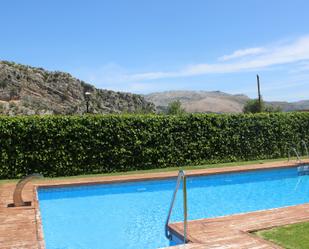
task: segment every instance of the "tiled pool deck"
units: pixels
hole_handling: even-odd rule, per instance
[[[188,238],[191,243],[201,245],[200,247],[191,247],[194,248],[234,248],[243,249],[250,248],[254,249],[261,248],[281,248],[250,233],[251,232],[283,225],[306,221],[309,221],[309,204],[304,204],[291,207],[268,210],[236,215],[229,216],[218,218],[190,221],[188,225]],[[183,234],[183,225],[179,223],[170,225],[170,230],[179,235]],[[182,247],[173,247],[177,249]]]
[[[190,221],[188,225],[188,238],[191,244],[170,248],[192,248],[196,249],[203,248],[233,248],[237,249],[248,248],[258,249],[267,248],[280,248],[249,233],[250,232],[282,225],[295,223],[303,221],[309,221],[309,203],[296,206],[249,213],[210,219],[205,219]],[[39,211],[34,187],[43,186],[50,186],[57,187],[67,185],[72,185],[105,183],[160,179],[176,177],[177,172],[169,172],[99,177],[87,177],[37,181],[34,185],[28,184],[23,193],[24,200],[28,201],[32,201],[32,205],[28,207],[14,208],[7,208],[8,204],[12,203],[12,198],[15,184],[9,183],[0,185],[0,249],[44,249],[44,243]],[[276,162],[244,166],[220,168],[196,170],[186,171],[187,175],[203,175],[263,169],[296,166],[296,163],[287,163],[286,161]],[[175,233],[181,236],[182,232],[182,223],[170,224],[170,230]]]

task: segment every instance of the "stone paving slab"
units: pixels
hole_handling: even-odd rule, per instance
[[[240,248],[281,248],[250,233],[252,232],[264,229],[269,229],[274,227],[308,221],[309,221],[309,204],[308,204],[294,206],[274,209],[234,215],[224,217],[191,221],[188,222],[188,238],[189,242],[194,244],[196,243],[201,246],[196,248]],[[183,238],[183,223],[176,223],[174,224],[169,224],[170,232],[177,235],[178,237]]]

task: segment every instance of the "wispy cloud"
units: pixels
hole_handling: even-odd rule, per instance
[[[297,74],[305,72],[309,72],[309,61],[304,61],[299,63],[298,63],[296,67],[297,68],[294,68],[290,70],[288,71],[293,74]]]
[[[232,54],[226,55],[223,56],[218,58],[219,61],[226,61],[234,59],[237,59],[251,55],[256,55],[264,53],[267,51],[265,48],[261,47],[258,47],[254,48],[250,48],[238,50],[234,51]]]
[[[89,82],[93,83],[98,87],[111,89],[120,91],[147,92],[174,89],[188,88],[193,86],[184,84],[185,79],[189,77],[213,75],[222,75],[221,78],[226,76],[222,74],[240,73],[261,71],[266,72],[274,71],[276,75],[272,78],[280,82],[277,88],[283,88],[282,80],[286,80],[285,88],[291,88],[296,87],[295,83],[302,82],[308,82],[309,77],[307,75],[302,79],[293,79],[293,77],[302,75],[304,73],[309,71],[309,35],[295,39],[274,44],[250,48],[239,49],[226,55],[220,56],[212,63],[205,63],[188,65],[173,71],[151,71],[139,73],[135,73],[126,68],[124,68],[115,63],[110,63],[96,69],[91,68],[75,71],[77,76]],[[239,84],[239,92],[246,92],[250,95],[250,90],[246,91],[243,84]],[[275,82],[265,82],[264,86],[269,85],[276,85]],[[206,85],[203,83],[200,88],[204,89]],[[207,89],[213,88],[207,83]],[[226,88],[233,89],[225,84]],[[285,72],[285,76],[281,75]],[[272,89],[266,89],[271,91]]]
[[[168,78],[185,77],[212,74],[216,74],[240,72],[268,68],[274,66],[309,60],[309,36],[304,36],[285,44],[281,44],[280,46],[268,46],[256,48],[250,48],[242,50],[238,50],[228,55],[217,58],[223,62],[208,64],[198,64],[187,66],[177,71],[163,72],[164,71],[142,73],[127,75],[126,79],[130,81],[139,81],[161,79]],[[232,62],[226,62],[233,58],[233,59],[237,59]]]

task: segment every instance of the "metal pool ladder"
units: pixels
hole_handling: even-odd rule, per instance
[[[301,144],[302,144],[306,152],[307,157],[309,158],[309,153],[307,145],[305,141],[303,140],[301,140]]]
[[[301,160],[300,155],[295,147],[290,147],[288,150],[288,161],[290,161],[291,157],[290,153],[292,150],[295,154],[297,158],[297,162],[301,163]]]
[[[300,175],[309,175],[309,166],[307,165],[301,165],[300,166],[299,165],[297,169],[298,169],[299,176]],[[305,141],[303,140],[301,140],[301,143],[306,152],[308,158],[309,158],[309,154],[307,145]]]
[[[174,191],[168,214],[165,225],[165,236],[170,240],[172,240],[172,236],[169,232],[168,226],[175,201],[180,184],[181,180],[183,180],[183,203],[184,219],[184,223],[183,221],[184,227],[184,233],[183,240],[185,244],[187,240],[187,193],[186,180],[186,176],[185,171],[181,170],[180,170],[178,174],[176,186]]]
[[[290,153],[291,151],[294,152],[297,158],[297,160],[300,164],[301,162],[301,158],[300,154],[296,148],[297,147],[294,147],[290,146],[288,150],[288,160],[289,162],[291,157]],[[305,141],[303,140],[301,140],[301,145],[303,149],[305,149],[306,154],[309,159],[309,152],[308,147]]]

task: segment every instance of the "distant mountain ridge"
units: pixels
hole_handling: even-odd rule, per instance
[[[164,92],[160,92],[144,95],[145,99],[150,102],[154,103],[158,111],[164,112],[166,110],[169,103],[178,100],[180,101],[187,112],[196,113],[241,113],[245,104],[250,98],[243,94],[230,94],[219,91],[168,91]],[[280,107],[284,111],[289,111],[304,110],[309,109],[309,100],[303,100],[305,101],[291,102],[266,102],[266,104],[276,107]]]
[[[90,92],[89,109],[89,113],[135,113],[162,112],[166,111],[168,104],[176,100],[180,101],[187,112],[194,113],[241,113],[245,104],[249,100],[248,96],[241,94],[230,94],[218,91],[170,91],[154,93],[142,95],[98,89],[92,85],[76,78],[67,73],[56,71],[53,72],[40,68],[28,66],[6,61],[0,61],[0,114],[10,115],[55,114],[82,114],[86,112],[86,99],[85,92]],[[309,110],[309,100],[294,102],[265,102],[275,107],[279,107],[284,111]]]
[[[51,114],[82,114],[86,112],[86,99],[85,92],[90,92],[89,103],[89,111],[92,113],[119,113],[126,112],[130,113],[141,112],[154,112],[155,108],[153,104],[145,100],[141,95],[98,89],[91,85],[73,77],[70,74],[56,71],[52,72],[39,68],[18,64],[6,61],[0,61],[0,114],[12,115]]]
[[[309,100],[300,100],[302,101],[292,102],[282,102],[280,101],[266,102],[268,104],[275,107],[279,107],[284,111],[299,111],[304,110],[308,111],[309,109]]]

